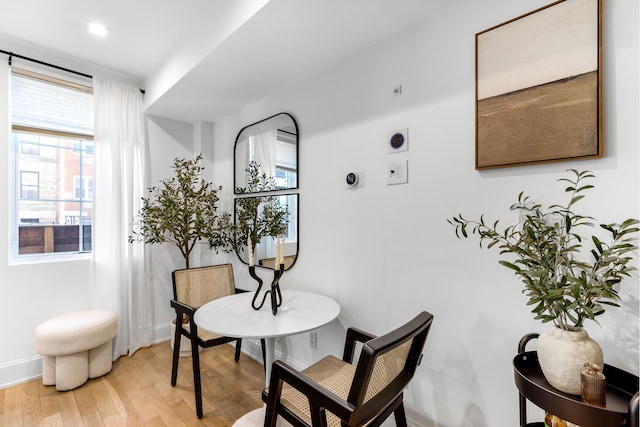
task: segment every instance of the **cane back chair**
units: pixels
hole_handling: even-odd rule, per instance
[[[429,312],[422,312],[413,319],[391,332],[376,338],[372,335],[355,328],[347,329],[343,359],[328,356],[300,372],[281,361],[274,361],[269,386],[262,395],[266,405],[264,427],[275,427],[278,415],[296,427],[333,427],[360,426],[375,427],[381,425],[393,412],[397,427],[406,427],[407,423],[403,403],[403,391],[413,376],[422,358],[422,352],[434,317]],[[356,342],[363,342],[357,365],[353,364]]]
[[[206,348],[235,341],[235,361],[239,360],[242,340],[238,338],[225,337],[210,333],[198,327],[193,320],[196,310],[207,302],[226,296],[245,291],[235,287],[232,264],[223,264],[196,268],[176,270],[172,273],[174,299],[171,300],[171,305],[176,311],[176,326],[174,340],[171,386],[175,386],[177,381],[181,335],[190,340],[193,370],[196,411],[198,418],[203,417],[201,380],[199,354],[199,347]],[[262,342],[263,361],[265,348],[264,340]]]

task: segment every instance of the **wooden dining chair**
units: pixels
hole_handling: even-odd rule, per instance
[[[397,427],[406,427],[407,423],[403,403],[403,390],[408,385],[421,361],[423,349],[433,320],[432,313],[422,312],[413,319],[391,332],[377,338],[356,328],[348,328],[346,336],[344,352],[342,360],[330,355],[300,372],[280,360],[273,363],[269,387],[263,391],[262,397],[266,404],[264,427],[275,427],[279,415],[295,427],[310,427],[380,426],[393,412]],[[363,343],[357,364],[353,364],[357,341]]]
[[[171,306],[176,310],[176,325],[174,342],[171,385],[175,387],[177,380],[181,335],[190,340],[193,371],[196,412],[199,419],[203,417],[199,351],[199,347],[206,348],[235,341],[235,361],[239,361],[242,339],[222,336],[207,332],[197,326],[193,320],[196,310],[208,302],[226,296],[245,291],[235,288],[232,264],[217,265],[187,269],[175,270],[172,275],[174,299],[171,300]],[[264,338],[261,342],[263,359],[265,355],[265,345]]]

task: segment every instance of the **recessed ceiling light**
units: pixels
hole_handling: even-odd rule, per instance
[[[91,33],[97,36],[103,37],[107,35],[108,31],[108,29],[104,26],[95,22],[88,22],[87,25],[88,28]]]

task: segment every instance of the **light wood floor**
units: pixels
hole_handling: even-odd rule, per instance
[[[263,366],[243,353],[238,363],[233,360],[233,347],[225,344],[201,351],[201,365],[204,417],[200,420],[196,417],[195,412],[191,358],[181,358],[178,373],[178,382],[175,388],[170,386],[171,364],[171,350],[168,342],[138,350],[132,357],[124,356],[115,361],[111,372],[103,377],[89,380],[86,384],[72,391],[57,392],[54,386],[44,386],[39,379],[0,390],[0,426],[198,426],[228,427],[244,414],[262,405],[260,394],[264,384]]]

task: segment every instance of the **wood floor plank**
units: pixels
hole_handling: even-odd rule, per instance
[[[50,415],[50,416],[43,417],[42,424],[43,426],[52,427],[64,427],[65,425],[63,420],[62,415],[59,411],[58,413]]]
[[[58,401],[63,421],[65,427],[83,427],[83,422],[75,395],[74,391],[59,392]]]
[[[60,392],[58,392],[54,385],[44,385],[41,380],[35,380],[37,381],[33,381],[37,384],[38,388],[38,392],[40,397],[47,396],[58,396]]]
[[[5,394],[5,390],[7,389],[0,389],[0,427],[4,427],[4,410]]]
[[[42,414],[43,419],[60,414],[60,409],[59,400],[57,395],[40,395],[40,403]]]
[[[121,417],[119,414],[114,414],[108,417],[107,417],[102,420],[105,426],[110,427],[121,427],[125,425],[126,423]]]
[[[127,391],[125,391],[137,413],[144,422],[148,422],[157,416],[152,405],[149,401],[148,394],[149,396],[148,390],[153,388],[148,386],[146,389],[139,389],[133,380],[123,382],[123,385]]]
[[[129,377],[132,375],[130,374],[131,358],[129,357],[121,357],[117,359],[117,360],[113,362],[111,371],[108,376],[114,376],[119,378],[124,377]]]
[[[34,426],[38,426],[42,424],[42,412],[40,402],[39,388],[37,383],[33,381],[30,381],[25,384],[23,400],[23,424],[25,427]]]
[[[157,416],[145,422],[145,426],[150,427],[172,427],[166,425],[159,416]]]
[[[185,425],[165,400],[157,387],[149,387],[145,389],[145,410],[149,411],[148,413],[158,416],[162,421],[165,424],[172,427],[182,427]]]
[[[96,404],[97,409],[103,419],[111,417],[115,415],[119,415],[118,409],[117,409],[111,396],[105,385],[105,381],[93,380],[90,389],[93,397]]]
[[[182,396],[170,385],[170,369],[167,369],[166,363],[154,355],[153,352],[148,352],[144,354],[144,358],[134,355],[132,359],[136,362],[136,366],[153,385],[160,394],[167,404],[172,405],[178,401],[182,400]]]
[[[181,419],[186,426],[191,427],[200,427],[206,425],[205,420],[209,418],[206,417],[202,420],[197,418],[194,407],[188,405],[184,400],[180,400],[180,401],[173,404],[171,406],[174,411]]]
[[[23,411],[22,401],[23,397],[23,390],[26,383],[16,385],[7,389],[6,388],[4,407],[4,425],[9,426],[22,425],[23,421],[22,411]]]
[[[95,399],[93,393],[93,388],[95,387],[95,383],[89,382],[73,391],[77,402],[79,411],[85,426],[104,426],[100,413],[98,409],[98,404]]]
[[[127,423],[135,423],[142,424],[142,420],[127,394],[126,390],[116,376],[106,376],[104,382],[108,392],[121,419],[122,419]]]
[[[170,406],[182,400],[182,397],[170,383],[171,375],[171,358],[159,355],[166,353],[170,356],[172,352],[167,344],[167,348],[162,352],[156,351],[151,351],[145,354],[145,360],[149,365],[151,369],[148,375],[152,376],[154,384],[155,384],[165,400]]]

